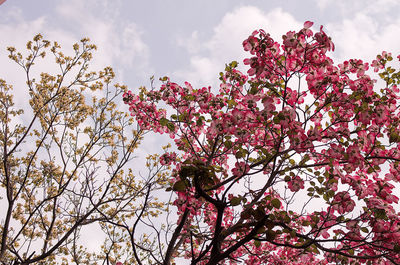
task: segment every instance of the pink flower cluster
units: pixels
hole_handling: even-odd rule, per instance
[[[233,61],[220,76],[221,83],[218,91],[209,87],[193,88],[187,81],[182,87],[165,77],[160,88],[147,91],[144,87],[136,94],[130,91],[124,94],[124,101],[141,127],[159,133],[169,133],[186,161],[177,164],[175,153],[166,153],[160,159],[161,165],[173,165],[175,170],[170,182],[175,186],[176,199],[174,203],[181,215],[189,208],[190,212],[183,234],[196,234],[192,239],[185,237],[184,244],[189,249],[185,254],[204,265],[213,256],[232,250],[229,255],[231,261],[245,259],[248,264],[326,264],[330,262],[365,263],[370,259],[375,264],[400,263],[400,216],[393,206],[398,203],[394,183],[400,183],[400,97],[399,93],[400,73],[388,65],[392,58],[391,53],[383,52],[371,64],[353,58],[336,65],[326,52],[334,51],[334,43],[321,27],[315,34],[312,30],[312,22],[306,21],[302,30],[288,32],[279,43],[263,30],[254,31],[242,44],[251,56],[243,61],[249,68],[246,75],[236,69],[237,63]],[[300,213],[290,210],[291,196],[304,197],[304,210]],[[370,65],[388,84],[380,89],[367,73]],[[307,208],[309,199],[318,202],[318,207],[311,210]],[[287,184],[286,196],[278,187],[284,180]],[[186,162],[191,160],[191,170],[182,171]],[[201,216],[202,220],[196,223],[196,216]],[[320,251],[327,259],[321,259]],[[243,241],[241,246],[234,245]]]

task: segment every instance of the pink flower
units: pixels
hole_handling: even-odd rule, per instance
[[[304,24],[304,28],[307,29],[311,27],[312,27],[312,26],[314,23],[310,21],[306,21]]]
[[[344,191],[337,193],[334,197],[333,204],[332,208],[338,212],[338,213],[343,214],[349,212],[350,212],[354,209],[355,205],[355,203],[351,198],[349,193],[345,191]]]
[[[304,188],[304,181],[298,176],[294,176],[296,177],[292,177],[290,181],[288,183],[288,187],[292,192],[296,192]]]

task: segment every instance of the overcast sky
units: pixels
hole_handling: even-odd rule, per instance
[[[28,94],[22,69],[8,59],[7,46],[25,47],[26,42],[39,32],[47,39],[52,41],[57,40],[66,50],[83,37],[89,37],[98,47],[91,69],[99,70],[106,66],[112,66],[117,74],[116,81],[125,84],[131,89],[150,85],[149,79],[153,75],[157,78],[167,75],[174,81],[180,83],[187,81],[196,86],[218,86],[218,73],[224,69],[224,65],[234,60],[241,62],[247,55],[242,48],[242,41],[256,29],[262,28],[279,41],[282,35],[291,30],[299,30],[306,20],[314,21],[313,31],[318,31],[321,24],[334,41],[336,49],[331,55],[337,63],[351,58],[372,59],[383,50],[391,52],[396,56],[400,53],[400,1],[396,0],[279,0],[200,0],[151,0],[147,1],[127,0],[7,0],[0,5],[0,76],[14,86],[17,104],[25,106]],[[142,145],[146,152],[155,152],[167,139],[148,137],[146,145]],[[42,65],[38,72],[49,70]]]
[[[242,42],[253,30],[261,28],[270,33],[278,42],[288,30],[299,30],[306,20],[314,21],[313,31],[318,31],[321,24],[334,41],[336,49],[331,55],[336,63],[353,58],[371,60],[379,53],[384,50],[396,55],[400,53],[400,0],[305,0],[301,1],[289,0],[244,0],[153,0],[145,1],[131,0],[0,0],[0,30],[0,76],[14,86],[17,105],[26,105],[28,95],[23,71],[8,59],[7,45],[21,48],[39,32],[47,39],[60,42],[66,51],[83,37],[89,37],[98,47],[91,69],[99,70],[106,66],[112,66],[117,74],[116,82],[126,84],[130,89],[134,90],[141,86],[150,86],[150,76],[158,78],[167,75],[174,81],[180,83],[187,81],[196,87],[201,86],[218,86],[218,73],[224,69],[224,65],[234,60],[241,62],[247,55],[242,48]],[[147,153],[159,152],[160,147],[169,138],[155,137],[148,137],[141,150]],[[49,71],[42,64],[38,71]]]
[[[352,58],[372,59],[383,50],[390,51],[397,55],[400,51],[400,0],[305,0],[301,1],[291,0],[249,0],[245,1],[237,0],[153,0],[145,1],[131,0],[7,0],[0,5],[0,77],[13,84],[16,91],[26,92],[22,70],[8,60],[6,46],[24,47],[26,42],[39,32],[51,41],[57,40],[64,47],[70,48],[72,44],[84,37],[89,37],[99,48],[95,55],[94,69],[99,69],[109,65],[113,67],[117,74],[117,81],[126,84],[131,90],[143,85],[150,86],[149,78],[153,75],[157,78],[167,75],[174,81],[181,83],[187,81],[196,86],[218,86],[218,73],[223,70],[225,64],[234,60],[241,62],[246,56],[242,48],[242,41],[255,29],[263,28],[277,40],[289,30],[299,30],[305,21],[310,20],[315,23],[313,29],[317,31],[320,25],[324,25],[324,29],[333,39],[337,48],[332,55],[336,62]],[[23,104],[26,93],[18,93],[17,101]]]
[[[219,73],[224,68],[224,64],[233,60],[241,61],[246,54],[242,50],[241,42],[255,29],[263,28],[278,40],[289,30],[299,30],[306,19],[314,22],[314,30],[318,30],[320,25],[324,25],[325,30],[334,40],[336,47],[334,58],[338,61],[349,58],[361,58],[370,59],[383,50],[400,53],[400,0],[308,0],[304,1],[274,0],[255,1],[225,0],[203,0],[199,1],[181,0],[138,1],[118,0],[7,0],[0,7],[0,77],[11,79],[17,66],[9,67],[6,63],[6,47],[11,45],[21,47],[38,32],[42,33],[48,40],[57,40],[64,46],[70,46],[83,37],[89,37],[99,48],[96,56],[96,67],[111,65],[117,73],[119,80],[132,88],[149,84],[149,77],[153,75],[157,77],[167,75],[177,82],[188,81],[197,86],[215,84]]]
[[[8,60],[6,46],[13,46],[21,48],[36,34],[40,33],[47,39],[52,41],[56,40],[64,47],[69,47],[84,37],[89,37],[98,47],[93,68],[98,70],[109,65],[115,69],[118,82],[125,84],[132,89],[150,84],[149,79],[153,74],[157,78],[167,75],[174,81],[181,83],[187,81],[196,86],[217,85],[218,73],[223,70],[225,64],[233,60],[242,61],[246,56],[242,48],[242,41],[255,29],[263,28],[277,40],[289,30],[299,30],[305,21],[309,20],[314,22],[313,30],[317,31],[320,25],[324,25],[324,29],[333,39],[336,49],[332,55],[337,63],[345,59],[356,58],[370,60],[383,50],[391,52],[395,55],[400,54],[400,1],[396,0],[279,0],[245,0],[151,0],[145,1],[129,0],[8,0],[0,5],[0,77],[14,85],[16,101],[22,104],[28,95],[22,70]],[[146,151],[159,145],[160,138],[151,138]]]

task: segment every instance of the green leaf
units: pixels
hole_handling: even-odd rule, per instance
[[[241,149],[237,151],[235,155],[235,157],[239,159],[240,158],[241,158],[245,157],[246,153],[246,150],[242,149]]]
[[[241,197],[233,197],[230,201],[231,206],[236,206],[240,204],[242,199]]]
[[[175,184],[174,182],[173,189],[175,191],[184,191],[186,189],[186,185],[187,186],[185,181],[184,180],[181,180],[177,181]]]
[[[373,211],[375,213],[375,217],[378,219],[385,219],[387,218],[385,210],[383,209],[374,208]]]
[[[266,233],[266,239],[270,241],[274,240],[276,236],[276,235],[275,231],[271,230],[267,230]]]
[[[396,244],[395,244],[393,249],[396,253],[400,253],[400,245]]]
[[[175,130],[175,126],[174,123],[170,122],[169,121],[166,125],[167,127],[170,131],[174,131]]]
[[[263,148],[260,149],[264,155],[269,156],[270,156],[269,151],[267,149]]]
[[[272,200],[271,203],[271,204],[274,208],[279,209],[281,207],[281,203],[279,199],[276,198]]]
[[[396,143],[400,142],[400,135],[395,132],[391,132],[389,136],[389,143]]]
[[[249,89],[249,94],[253,95],[257,94],[258,90],[259,89],[255,86],[252,86],[250,90]]]
[[[254,244],[256,248],[257,246],[257,248],[261,246],[261,241],[257,240],[254,240]]]
[[[261,207],[260,206],[255,210],[253,211],[253,215],[256,220],[260,220],[265,217],[265,210]]]
[[[237,105],[237,102],[235,100],[231,99],[230,99],[226,102],[228,103],[228,107],[231,108],[232,108],[232,107]]]
[[[257,234],[262,234],[266,232],[266,228],[267,227],[263,226],[258,229],[257,230]]]
[[[313,244],[311,247],[313,249],[311,250],[313,253],[320,254],[320,253],[317,247],[315,247],[317,246]]]
[[[161,124],[159,125],[166,126],[169,121],[169,120],[165,118],[161,118],[159,122]]]
[[[196,98],[194,95],[190,94],[188,95],[186,95],[185,98],[186,99],[189,101],[193,101],[197,99]]]
[[[224,146],[228,149],[230,149],[233,145],[231,141],[230,140],[226,140],[224,143]]]

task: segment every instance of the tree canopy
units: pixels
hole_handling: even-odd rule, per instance
[[[74,45],[72,55],[65,55],[57,42],[51,43],[39,35],[27,43],[26,52],[21,52],[12,47],[8,48],[10,58],[22,68],[26,78],[26,88],[18,88],[18,93],[13,92],[13,87],[0,78],[0,202],[0,264],[113,264],[122,257],[130,264],[140,252],[136,246],[144,248],[149,244],[144,233],[136,231],[139,226],[137,220],[158,215],[166,203],[156,201],[150,194],[165,183],[165,173],[156,156],[148,157],[148,175],[140,176],[134,174],[135,167],[131,165],[133,155],[146,131],[138,127],[125,111],[118,110],[118,100],[122,104],[121,96],[126,88],[120,85],[111,86],[115,73],[108,67],[101,71],[92,71],[89,67],[96,46],[85,39]],[[95,252],[86,245],[83,236],[97,231],[103,234],[105,242]],[[45,73],[35,76],[32,69],[45,57],[53,57],[53,74]],[[23,106],[15,106],[14,96],[28,98],[30,104]],[[127,233],[116,233],[119,228]],[[140,257],[145,260],[146,254]]]
[[[183,260],[196,264],[400,264],[400,218],[398,210],[400,173],[400,71],[395,68],[392,55],[384,51],[369,63],[355,58],[336,64],[329,54],[334,51],[334,43],[321,27],[317,32],[312,31],[313,22],[306,21],[300,31],[289,31],[279,43],[263,30],[255,30],[242,44],[250,56],[243,61],[248,73],[239,72],[238,62],[233,61],[219,74],[220,86],[195,88],[189,82],[179,85],[166,77],[160,78],[161,86],[142,87],[131,91],[124,85],[112,84],[115,75],[110,66],[95,72],[89,67],[96,47],[86,39],[74,45],[71,56],[64,54],[57,42],[51,43],[39,35],[27,43],[25,53],[9,47],[9,57],[21,67],[26,78],[26,93],[30,103],[21,107],[15,105],[13,87],[0,78],[0,247],[0,264],[178,264]],[[161,153],[147,156],[145,166],[135,163],[133,157],[141,141],[149,133],[169,135],[173,144],[164,146]],[[85,234],[101,231],[105,241],[96,251],[85,245]],[[32,69],[45,57],[54,59],[54,72],[35,75]],[[124,103],[129,106],[129,111],[122,109]],[[379,80],[370,77],[372,70]]]
[[[178,210],[178,225],[171,237],[165,257],[165,265],[176,249],[183,249],[185,258],[195,264],[400,264],[400,219],[397,205],[396,186],[400,180],[400,161],[399,92],[400,72],[390,66],[391,54],[385,51],[369,64],[357,59],[352,59],[336,64],[328,55],[334,51],[334,45],[321,26],[319,31],[313,33],[312,22],[306,21],[302,30],[285,33],[280,44],[263,30],[254,31],[243,43],[244,49],[250,53],[243,63],[249,67],[247,73],[240,72],[235,61],[227,65],[225,71],[220,73],[220,88],[194,88],[188,81],[182,85],[173,82],[167,77],[161,78],[163,85],[124,93],[124,100],[140,127],[160,134],[167,133],[174,141],[177,151],[164,154],[161,162],[173,166],[169,189],[176,195],[174,203]],[[383,79],[379,83],[368,75],[369,67]]]

